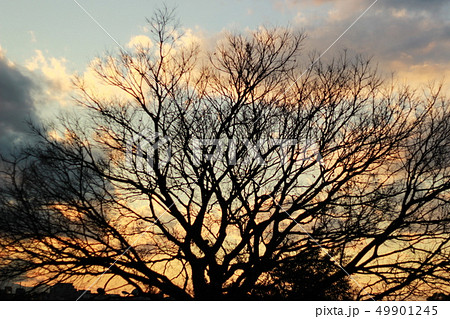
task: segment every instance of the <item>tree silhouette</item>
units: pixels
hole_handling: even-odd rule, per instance
[[[286,258],[273,269],[267,273],[260,282],[251,292],[249,298],[265,300],[354,300],[353,291],[350,278],[346,277],[329,285],[325,283],[328,277],[340,270],[331,259],[329,254],[322,255],[319,247],[313,245],[290,258]]]
[[[432,289],[449,289],[449,237],[450,138],[449,103],[436,89],[420,94],[382,79],[368,59],[344,53],[328,62],[317,62],[311,66],[303,53],[304,35],[286,28],[262,29],[246,34],[229,34],[209,53],[182,37],[171,10],[161,9],[149,21],[154,43],[94,60],[93,68],[101,81],[115,90],[115,95],[104,96],[88,86],[81,77],[76,80],[79,91],[77,100],[84,110],[75,115],[62,118],[52,126],[35,129],[41,141],[14,156],[3,157],[1,165],[0,216],[1,277],[8,278],[25,275],[43,284],[63,281],[76,282],[84,278],[108,277],[106,292],[117,279],[141,293],[153,290],[175,299],[243,299],[259,295],[254,287],[275,287],[283,298],[306,298],[310,291],[316,291],[320,299],[345,299],[350,285],[356,299],[402,299],[427,294]],[[62,138],[56,139],[50,131],[59,131]],[[333,266],[325,251],[333,252]]]

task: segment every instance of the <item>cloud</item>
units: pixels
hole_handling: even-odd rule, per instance
[[[110,76],[114,76],[118,70],[123,70],[119,67],[114,66],[123,63],[113,54],[105,54],[107,55],[92,59],[89,65],[84,71],[80,73],[79,77],[86,90],[93,96],[99,99],[111,100],[118,99],[122,101],[126,101],[130,99],[130,95],[126,93],[121,89],[116,86],[108,84],[102,79],[96,71],[96,69],[102,68],[104,73]],[[201,30],[188,28],[181,31],[183,32],[173,32],[173,39],[176,43],[173,47],[168,44],[163,46],[163,50],[170,50],[170,55],[176,56],[192,46],[198,46],[206,50],[209,44]],[[128,52],[132,55],[142,49],[157,60],[159,53],[159,48],[149,36],[141,34],[131,37],[126,46],[132,50]],[[130,71],[139,79],[140,76],[135,69]],[[166,63],[176,63],[174,60],[165,58]],[[143,83],[144,93],[150,89]],[[144,26],[142,29],[145,30]]]
[[[380,6],[394,8],[405,8],[415,10],[434,10],[439,9],[448,4],[448,0],[389,0],[387,1],[379,0],[376,5]],[[330,4],[336,7],[341,5],[348,6],[350,4],[354,6],[362,5],[367,7],[376,0],[283,0],[275,0],[275,4],[276,2],[279,7],[281,4],[288,5],[297,5],[301,4],[311,6],[309,5],[320,6]]]
[[[144,35],[136,35],[131,38],[127,45],[130,48],[140,48],[138,47],[150,48],[154,45],[153,44],[151,40],[148,36]]]
[[[46,85],[46,89],[44,93],[47,95],[47,99],[56,101],[61,105],[66,105],[68,102],[68,93],[72,90],[71,75],[67,70],[66,65],[68,61],[64,58],[46,57],[41,50],[35,50],[35,56],[26,61],[25,67],[37,76],[41,76]]]
[[[448,4],[448,0],[425,0],[427,1],[421,0],[392,0],[388,1],[380,1],[380,5],[385,7],[400,8],[412,10],[420,10],[431,11],[438,10]]]
[[[35,56],[25,62],[25,66],[17,65],[8,59],[5,52],[0,48],[0,154],[6,154],[34,138],[29,127],[29,122],[36,124],[42,123],[43,119],[50,120],[54,119],[56,114],[63,110],[62,106],[67,105],[71,100],[69,95],[72,91],[71,76],[67,70],[66,65],[67,61],[63,58],[46,57],[41,50],[35,50]]]
[[[31,78],[27,76],[10,61],[6,57],[0,47],[0,140],[0,153],[3,154],[13,150],[14,145],[25,141],[30,137],[26,134],[29,132],[27,121],[37,122],[38,118],[33,98],[33,93],[38,87]]]
[[[37,39],[34,31],[33,30],[29,30],[28,32],[30,36],[31,41],[32,43],[36,43],[37,41]]]
[[[444,76],[450,82],[450,62],[448,58],[448,53],[450,49],[450,2],[446,0],[393,0],[389,1],[379,1],[341,37],[324,58],[332,56],[344,48],[373,57],[379,64],[382,71],[395,71],[398,75],[406,76],[413,82],[426,82],[433,79],[441,80]],[[321,52],[327,49],[375,0],[301,0],[274,0],[280,8],[280,3],[292,10],[297,11],[296,24],[305,29],[309,36],[308,46]]]

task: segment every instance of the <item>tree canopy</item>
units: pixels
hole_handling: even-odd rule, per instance
[[[421,93],[381,77],[369,59],[344,53],[325,62],[307,58],[304,34],[288,28],[263,28],[244,34],[228,34],[208,53],[197,44],[184,41],[172,12],[163,8],[148,20],[154,42],[94,60],[93,67],[100,81],[116,90],[106,97],[88,86],[80,76],[75,82],[79,90],[77,101],[84,109],[77,116],[63,117],[54,126],[34,127],[40,142],[13,156],[2,156],[0,196],[0,268],[3,279],[26,275],[43,284],[62,281],[76,282],[82,278],[117,278],[139,292],[157,291],[174,299],[245,299],[249,298],[328,299],[403,299],[449,289],[449,239],[450,137],[449,102],[437,88]],[[109,279],[105,290],[111,289],[114,281]],[[61,138],[54,138],[54,130],[59,131]]]

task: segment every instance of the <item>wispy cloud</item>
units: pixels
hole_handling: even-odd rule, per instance
[[[450,3],[445,0],[433,0],[429,1],[415,0],[393,0],[389,1],[378,1],[371,11],[366,14],[356,27],[346,34],[335,48],[339,50],[344,48],[373,57],[384,71],[395,71],[400,75],[409,76],[408,81],[426,81],[450,76],[450,62],[448,58],[448,53],[450,49]],[[325,49],[328,43],[355,18],[364,7],[371,4],[371,0],[309,0],[305,1],[293,0],[273,0],[280,6],[285,6],[297,11],[297,25],[305,29],[309,36],[309,46],[320,51]],[[310,12],[321,13],[315,15]]]
[[[34,31],[32,30],[28,31],[28,32],[30,36],[31,40],[32,43],[36,43],[37,41],[37,39]]]

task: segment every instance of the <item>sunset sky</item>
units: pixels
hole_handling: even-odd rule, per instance
[[[301,0],[284,0],[174,1],[164,1],[168,7],[176,6],[180,22],[187,35],[203,43],[212,44],[225,30],[242,31],[256,28],[260,25],[291,26],[305,31],[308,36],[305,46],[306,52],[316,49],[321,53],[337,41],[323,57],[328,57],[345,48],[355,52],[373,56],[383,72],[395,71],[400,78],[414,85],[432,80],[450,79],[450,2],[446,0],[378,0]],[[26,138],[26,120],[40,121],[53,116],[60,109],[69,109],[73,103],[70,99],[72,89],[70,79],[74,73],[85,74],[90,61],[97,56],[101,56],[106,50],[113,51],[118,49],[116,41],[124,48],[149,36],[145,19],[152,15],[154,8],[161,6],[161,1],[141,0],[119,1],[115,0],[79,1],[70,0],[2,1],[0,13],[0,151],[10,149],[12,141]]]

